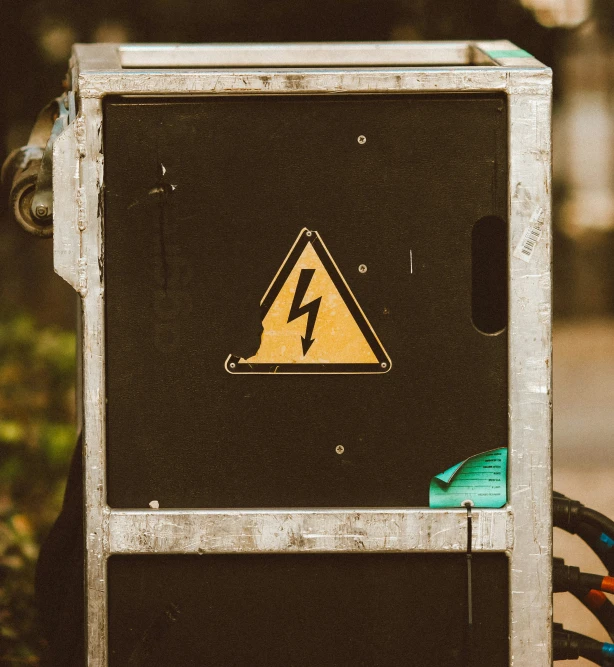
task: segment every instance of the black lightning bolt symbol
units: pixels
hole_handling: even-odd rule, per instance
[[[289,323],[307,313],[308,317],[305,336],[301,336],[303,356],[305,356],[315,340],[311,337],[313,332],[319,309],[322,297],[320,297],[304,305],[300,305],[303,299],[315,272],[315,269],[302,269],[299,278],[287,322]]]

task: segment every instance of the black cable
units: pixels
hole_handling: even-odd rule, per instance
[[[564,559],[555,557],[553,560],[553,588],[554,592],[563,592],[571,590],[574,588],[582,590],[589,590],[593,589],[610,593],[614,593],[614,577],[582,572],[578,567],[566,565]]]
[[[555,623],[553,627],[553,660],[577,660],[580,656],[598,665],[606,666],[610,666],[614,657],[614,644],[603,643],[581,634],[565,630],[562,625]]]
[[[567,498],[556,491],[553,495],[553,517],[555,526],[559,527],[574,533],[578,525],[582,522],[592,525],[601,530],[614,540],[614,522],[603,514],[585,506],[581,502]]]
[[[614,539],[614,522],[608,517],[592,509],[582,505],[580,511],[582,522],[586,523],[602,530],[607,535]]]
[[[614,578],[606,576],[581,572],[578,567],[565,565],[564,559],[559,558],[553,558],[553,593],[570,592],[596,617],[614,642],[614,607],[603,591],[612,592],[614,587]]]
[[[598,556],[610,573],[614,573],[614,522],[604,515],[583,505],[579,502],[568,498],[555,491],[553,499],[553,522],[554,526],[578,535]]]
[[[474,636],[473,613],[472,571],[472,502],[468,500],[463,503],[467,511],[467,548],[466,553],[467,575],[467,618],[466,641],[466,663],[467,667],[473,667],[474,663]]]
[[[591,525],[581,522],[576,529],[576,533],[595,553],[607,569],[609,574],[614,574],[614,539],[599,529]]]
[[[600,591],[584,589],[572,589],[570,591],[598,620],[608,634],[611,640],[614,641],[614,606],[606,596]]]

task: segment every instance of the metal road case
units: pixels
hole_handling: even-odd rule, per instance
[[[467,625],[466,557],[468,525],[463,507],[428,509],[431,479],[460,461],[498,447],[508,451],[507,504],[472,511],[474,658],[475,665],[537,667],[551,664],[551,302],[550,155],[551,71],[509,42],[172,46],[77,45],[71,62],[70,123],[53,147],[55,270],[81,294],[86,517],[87,661],[91,667],[134,665],[463,665]]]

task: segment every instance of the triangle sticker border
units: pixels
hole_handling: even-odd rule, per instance
[[[225,363],[225,369],[231,374],[384,374],[389,372],[392,366],[391,361],[344,278],[317,231],[303,228],[266,292],[261,302],[261,316],[262,322],[277,298],[291,272],[301,256],[306,246],[310,244],[325,268],[329,276],[377,359],[377,363],[283,363],[279,364],[265,363],[250,363],[230,354]]]

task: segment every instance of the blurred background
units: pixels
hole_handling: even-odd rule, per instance
[[[26,143],[37,112],[60,91],[73,42],[177,42],[509,39],[553,68],[555,75],[554,137],[555,331],[554,336],[555,488],[614,518],[614,459],[609,449],[614,430],[614,25],[614,0],[309,0],[200,0],[99,0],[94,4],[74,0],[0,1],[0,163],[9,151]],[[8,218],[6,195],[0,202],[0,665],[36,665],[42,648],[33,608],[33,578],[38,549],[60,509],[68,465],[75,441],[75,294],[52,270],[52,242],[29,236]],[[555,620],[606,642],[606,633],[569,593],[555,597]],[[554,552],[588,571],[603,572],[601,564],[578,539],[556,532]]]

